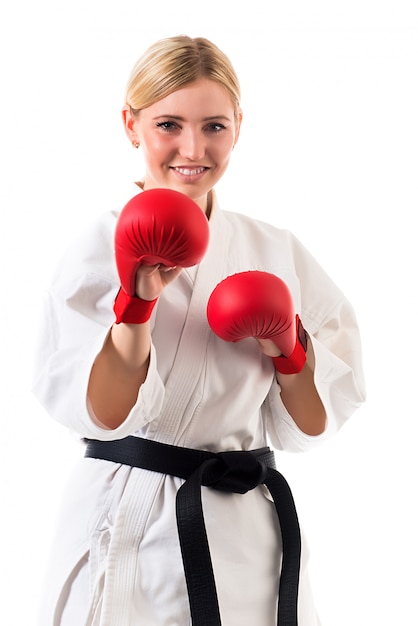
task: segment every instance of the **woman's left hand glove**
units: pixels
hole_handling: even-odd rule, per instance
[[[236,342],[249,337],[254,337],[262,344],[269,339],[277,348],[277,356],[270,355],[278,372],[286,374],[300,373],[306,361],[307,337],[298,315],[295,315],[292,296],[286,284],[278,277],[270,273],[255,270],[234,274],[221,281],[213,291],[209,299],[207,309],[208,322],[214,333],[225,341]]]

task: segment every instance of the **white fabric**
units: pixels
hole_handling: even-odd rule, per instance
[[[278,450],[307,451],[337,431],[364,398],[360,342],[354,312],[345,297],[292,234],[236,213],[221,211],[215,202],[210,221],[210,246],[199,268],[186,269],[162,294],[152,316],[152,351],[148,375],[134,407],[122,425],[114,431],[102,429],[90,418],[86,393],[90,369],[114,319],[112,307],[119,285],[113,254],[113,236],[117,213],[106,214],[65,256],[47,295],[34,392],[52,416],[80,437],[110,440],[134,434],[173,444],[216,451],[259,448],[271,442]],[[190,619],[175,519],[174,499],[181,480],[92,459],[81,459],[66,490],[38,625],[44,626],[188,626]],[[233,344],[224,342],[211,333],[206,317],[207,299],[218,282],[232,273],[253,269],[264,270],[280,276],[292,291],[295,307],[312,339],[316,360],[315,381],[327,412],[327,431],[316,438],[300,432],[282,403],[271,360],[262,354],[253,338]],[[274,626],[280,561],[280,534],[271,499],[262,487],[243,495],[224,494],[203,488],[203,503],[224,626]],[[300,595],[300,626],[315,626],[316,620],[306,570],[307,550],[304,542]]]

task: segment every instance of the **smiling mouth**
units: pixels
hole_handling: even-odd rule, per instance
[[[195,176],[201,174],[207,170],[209,169],[209,168],[201,166],[201,167],[190,168],[182,167],[173,167],[174,170],[185,176]]]

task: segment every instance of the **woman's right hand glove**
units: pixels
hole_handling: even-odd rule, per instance
[[[164,287],[175,278],[184,268],[198,264],[206,252],[209,241],[209,226],[205,214],[194,201],[182,193],[169,189],[151,189],[142,192],[131,199],[122,210],[117,221],[115,233],[115,256],[121,287],[115,300],[114,309],[117,323],[145,323],[150,317],[153,309]]]

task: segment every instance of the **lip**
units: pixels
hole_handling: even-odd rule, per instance
[[[170,169],[179,177],[183,180],[191,182],[200,180],[210,168],[205,166],[199,165],[189,165],[185,166],[172,166]]]

